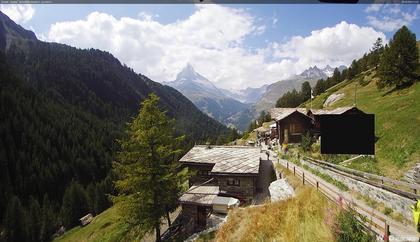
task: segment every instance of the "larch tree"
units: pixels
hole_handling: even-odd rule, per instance
[[[386,86],[395,86],[397,89],[412,84],[415,80],[417,75],[416,73],[419,63],[419,57],[416,40],[416,35],[409,30],[406,26],[403,26],[395,33],[392,39],[385,48],[382,55],[379,68],[380,81],[378,83],[379,88]]]
[[[173,122],[166,117],[165,112],[161,111],[158,106],[159,99],[155,94],[151,94],[141,105],[140,114],[131,121],[128,125],[125,138],[119,141],[121,149],[118,155],[118,162],[114,162],[114,170],[117,176],[115,186],[118,192],[117,196],[113,197],[113,201],[119,210],[121,215],[130,226],[141,234],[155,230],[156,238],[156,242],[161,240],[160,226],[162,217],[169,217],[168,212],[173,211],[177,203],[177,199],[182,191],[182,187],[186,180],[186,170],[180,170],[179,164],[175,161],[180,152],[176,147],[181,138],[173,138]]]

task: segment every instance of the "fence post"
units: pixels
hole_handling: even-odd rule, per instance
[[[316,185],[317,191],[319,188],[319,183],[320,182],[316,181]]]
[[[305,183],[305,174],[306,173],[302,172],[302,180],[303,186]]]
[[[417,189],[413,189],[414,194],[417,194]]]
[[[289,162],[287,160],[287,171],[289,168]]]
[[[389,224],[385,222],[385,229],[384,240],[385,242],[389,242],[389,237],[390,233],[389,228]]]
[[[294,176],[296,174],[295,167],[294,165],[293,170]]]

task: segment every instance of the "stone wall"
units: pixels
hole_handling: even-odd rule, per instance
[[[405,198],[393,193],[371,185],[353,179],[342,175],[337,174],[329,170],[324,169],[309,162],[301,160],[302,164],[305,164],[312,168],[317,170],[322,173],[326,174],[330,176],[334,179],[342,182],[347,185],[349,189],[354,190],[376,201],[381,202],[387,207],[391,208],[395,211],[401,213],[408,221],[412,221],[412,212],[410,206],[414,204],[413,200]]]
[[[416,165],[411,169],[407,172],[405,174],[405,180],[411,183],[418,184],[420,184],[420,163],[416,163]]]
[[[229,193],[238,195],[246,200],[247,203],[251,203],[253,199],[256,194],[256,177],[248,176],[218,176],[217,178],[220,191],[224,191]],[[227,183],[228,178],[235,178],[240,180],[240,185],[238,186],[232,186],[228,185],[228,181]]]

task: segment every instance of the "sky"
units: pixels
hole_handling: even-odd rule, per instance
[[[243,5],[188,4],[168,5],[139,4],[135,5],[90,5],[86,4],[76,5],[31,5],[0,5],[0,10],[22,26],[33,31],[43,41],[63,43],[80,48],[95,48],[108,51],[129,67],[155,81],[162,82],[172,81],[184,66],[189,63],[200,73],[219,87],[234,90],[260,86],[289,78],[312,66],[323,67],[327,65],[334,67],[341,65],[349,65],[353,59],[359,58],[370,49],[379,36],[386,44],[401,25],[406,25],[420,40],[420,5],[380,4],[337,5],[333,4],[287,4],[265,5],[261,4]]]

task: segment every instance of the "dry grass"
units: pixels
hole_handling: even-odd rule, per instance
[[[296,241],[309,241],[313,242],[320,241],[324,242],[334,241],[333,227],[335,220],[335,216],[336,212],[328,201],[320,194],[315,190],[307,186],[302,186],[300,181],[285,172],[287,178],[291,185],[295,188],[297,193],[295,197],[287,200],[273,203],[268,203],[262,206],[235,209],[230,212],[228,220],[217,233],[215,241],[288,241],[292,242]]]

